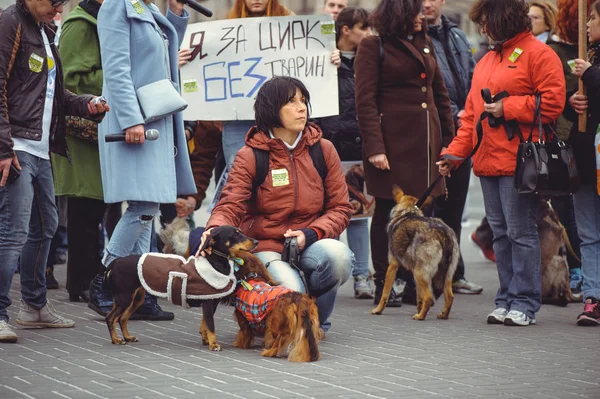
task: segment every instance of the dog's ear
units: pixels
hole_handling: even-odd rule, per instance
[[[394,184],[392,188],[393,197],[395,202],[398,203],[399,203],[404,195],[405,195],[402,189],[398,186]]]
[[[216,237],[217,239],[219,233],[217,232],[213,229],[199,250],[200,253],[204,251],[206,254],[211,255],[212,251],[212,247],[216,242]]]

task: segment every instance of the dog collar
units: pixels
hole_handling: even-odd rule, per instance
[[[238,271],[240,266],[244,266],[245,262],[242,258],[236,257],[222,253],[221,252],[214,249],[212,249],[212,253],[213,253],[218,256],[222,257],[226,259],[234,262],[234,269],[236,272]]]

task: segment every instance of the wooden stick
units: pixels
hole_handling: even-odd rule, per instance
[[[585,60],[587,59],[587,25],[586,27],[587,19],[587,0],[578,0],[578,21],[579,29],[578,44],[579,58]],[[586,132],[587,126],[587,112],[579,115],[578,126],[580,132]],[[585,95],[585,88],[582,79],[579,79],[579,87],[578,94]]]

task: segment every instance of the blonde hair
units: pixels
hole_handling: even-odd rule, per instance
[[[278,0],[269,0],[266,7],[264,14],[261,16],[285,16],[292,15],[292,12],[282,5],[280,5]],[[236,0],[234,5],[230,11],[227,17],[229,19],[242,18],[246,18],[250,16],[244,0]]]
[[[529,3],[530,8],[534,6],[538,7],[543,11],[544,19],[545,24],[549,27],[550,32],[554,32],[556,28],[557,15],[558,13],[556,6],[551,2],[547,0],[535,0]]]

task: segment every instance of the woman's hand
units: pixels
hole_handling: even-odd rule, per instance
[[[580,114],[584,114],[586,112],[588,105],[587,96],[575,93],[569,99],[569,103],[576,113]]]
[[[179,2],[176,0],[169,0],[169,8],[174,15],[181,16],[183,12],[183,10],[184,4]]]
[[[126,143],[131,144],[143,144],[145,140],[145,134],[144,125],[137,125],[126,129],[125,134],[126,132]]]
[[[377,155],[373,155],[368,158],[369,162],[375,166],[377,168],[383,170],[390,170],[390,168],[388,160],[386,155],[384,154],[375,154]]]
[[[504,115],[503,104],[503,100],[494,103],[488,104],[484,104],[484,110],[495,117],[498,118],[502,117]]]
[[[185,218],[193,213],[197,205],[196,201],[194,197],[187,197],[187,199],[182,198],[178,198],[175,204],[176,209],[177,213],[177,217],[181,218]]]
[[[439,173],[443,176],[447,177],[451,177],[451,173],[450,173],[453,168],[454,165],[448,160],[441,160],[435,163],[438,165],[439,169]]]
[[[200,243],[199,248],[195,255],[196,258],[200,256],[201,256],[205,257],[206,255],[201,249],[203,248],[204,244],[210,235],[213,228],[211,228],[209,229],[204,231],[204,233],[202,234]]]
[[[335,49],[331,54],[330,60],[332,64],[333,64],[338,68],[339,68],[341,64],[341,60],[340,51],[339,49]]]
[[[109,111],[110,109],[109,105],[104,101],[95,101],[97,97],[94,97],[87,105],[90,116],[101,114]]]
[[[293,237],[297,237],[298,248],[301,252],[303,250],[306,244],[306,239],[305,235],[302,231],[298,230],[294,231],[288,229],[284,235],[284,237],[288,238]]]
[[[178,53],[178,67],[180,68],[184,65],[188,63],[191,57],[192,51],[188,49],[180,49]]]
[[[574,64],[573,72],[577,77],[581,78],[583,75],[591,65],[589,62],[581,59],[576,59],[574,62],[575,66]]]

